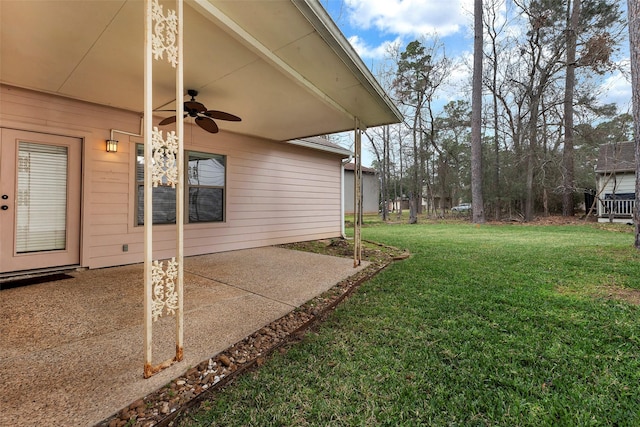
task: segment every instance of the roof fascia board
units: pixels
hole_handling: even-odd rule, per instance
[[[350,157],[353,153],[347,149],[330,147],[299,139],[286,141],[286,143],[297,146],[308,148],[340,155],[346,157]]]
[[[596,168],[595,173],[606,175],[613,174],[635,174],[635,170],[633,169],[628,168],[624,168],[622,169],[613,169],[615,170],[607,169],[597,169]]]
[[[403,116],[386,92],[380,85],[370,71],[322,6],[317,0],[291,0],[325,41],[334,51],[357,78],[363,86],[370,94],[383,103],[383,106],[391,110],[399,122],[403,121]]]
[[[327,104],[349,118],[355,121],[355,116],[344,108],[325,93],[290,66],[258,40],[255,38],[219,9],[207,0],[190,0],[195,6],[207,15],[230,34],[266,61],[297,83],[319,98]]]

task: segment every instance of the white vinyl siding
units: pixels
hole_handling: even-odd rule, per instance
[[[607,175],[605,176],[600,176],[599,179],[603,185],[606,181],[602,195],[607,194],[611,194],[615,192],[616,194],[629,193],[635,193],[635,175],[632,173],[617,173],[615,177]]]

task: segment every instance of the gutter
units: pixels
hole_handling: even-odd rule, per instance
[[[343,157],[352,156],[352,152],[346,149],[338,147],[331,147],[324,145],[319,144],[312,142],[299,139],[292,140],[284,141],[289,144],[317,150],[331,153],[336,154],[342,155]]]

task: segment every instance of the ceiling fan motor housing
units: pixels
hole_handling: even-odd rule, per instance
[[[219,129],[213,118],[228,121],[241,121],[240,117],[225,112],[213,110],[209,110],[201,103],[195,100],[195,98],[198,94],[197,90],[190,89],[186,92],[191,96],[191,101],[184,101],[184,108],[185,118],[188,116],[194,118],[197,125],[206,131],[212,133],[217,133]],[[175,116],[163,120],[158,124],[165,125],[175,122],[176,118]]]

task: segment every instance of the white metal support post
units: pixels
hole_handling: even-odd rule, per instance
[[[176,361],[181,361],[184,356],[184,322],[183,313],[184,271],[183,267],[184,255],[184,222],[185,194],[184,190],[185,186],[185,173],[184,169],[185,165],[184,150],[184,120],[176,120],[176,128],[178,140],[177,163],[177,175],[178,179],[176,191],[176,258],[178,266],[177,276],[178,306],[176,314]],[[184,94],[184,79],[183,66],[184,62],[183,53],[183,38],[184,32],[183,21],[183,0],[176,0],[177,16],[178,21],[177,46],[176,89],[176,117],[184,117],[184,103],[182,102]]]
[[[153,26],[152,22],[153,10],[152,0],[145,0],[145,15],[144,78],[144,169],[144,331],[144,375],[146,379],[152,375],[152,312],[150,308],[152,304],[152,258],[153,254],[152,237],[152,220],[153,216],[152,195],[152,164],[153,152],[151,139],[152,131],[152,86],[152,36]]]
[[[362,175],[361,138],[361,125],[359,119],[355,118],[354,155],[354,267],[360,266],[362,257],[361,242],[362,201],[362,189],[361,185]]]
[[[168,132],[165,139],[162,132],[152,125],[153,111],[153,61],[166,59],[176,70],[176,117],[183,117],[184,109],[182,100],[184,92],[183,81],[183,0],[176,0],[176,10],[167,10],[166,16],[158,0],[145,0],[144,89],[144,280],[144,377],[148,378],[159,371],[183,359],[183,235],[184,213],[184,121],[179,119],[176,122],[176,132]],[[176,249],[174,257],[165,261],[153,260],[153,188],[158,186],[170,186],[176,189]],[[165,314],[174,315],[176,319],[175,357],[154,366],[152,362],[153,334],[153,322]]]

